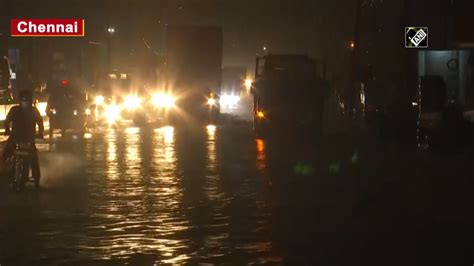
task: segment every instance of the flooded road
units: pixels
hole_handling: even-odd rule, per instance
[[[41,151],[42,179],[42,190],[35,194],[32,188],[19,195],[9,194],[2,190],[1,201],[1,234],[2,244],[0,257],[6,262],[17,260],[35,264],[42,262],[83,262],[107,259],[129,259],[138,256],[139,260],[181,264],[194,262],[206,262],[219,263],[277,262],[281,260],[272,246],[272,213],[268,190],[270,186],[262,176],[262,158],[248,128],[237,130],[235,134],[225,134],[216,126],[209,126],[196,130],[180,132],[171,127],[152,129],[128,128],[124,130],[106,130],[98,133],[86,134],[83,139],[73,136],[54,140],[48,144],[37,144]]]
[[[446,231],[445,223],[462,231],[459,235],[469,236],[463,228],[472,210],[472,202],[467,200],[472,194],[472,169],[469,163],[472,157],[438,156],[399,151],[392,153],[347,141],[356,136],[328,140],[318,147],[303,139],[275,143],[254,139],[250,126],[208,126],[192,130],[176,129],[171,127],[111,129],[88,133],[81,137],[73,136],[59,137],[39,143],[42,172],[41,191],[35,191],[31,186],[20,194],[10,193],[3,186],[0,191],[0,265],[129,265],[187,264],[244,265],[248,264],[287,265],[417,265],[419,247],[434,241],[417,235],[420,227],[429,235]],[[444,180],[451,175],[448,163],[463,173],[449,183]],[[433,221],[441,222],[441,229],[430,229]],[[457,240],[447,239],[444,243],[452,243]]]

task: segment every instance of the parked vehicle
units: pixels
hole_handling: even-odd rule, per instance
[[[324,107],[324,100],[328,92],[328,85],[324,78],[324,71],[317,71],[325,68],[323,63],[303,55],[268,55],[257,59],[256,79],[253,85],[252,91],[254,98],[254,130],[257,137],[264,137],[269,135],[270,133],[293,132],[301,130],[310,130],[317,134],[321,133],[322,115]]]

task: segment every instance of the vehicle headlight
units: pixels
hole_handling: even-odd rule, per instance
[[[226,106],[231,107],[235,106],[239,103],[240,99],[240,97],[235,95],[222,95],[220,99],[220,103],[222,106]]]
[[[100,105],[104,103],[105,101],[105,100],[104,96],[98,95],[100,96],[96,96],[95,99],[95,103],[96,105]]]
[[[105,117],[109,124],[112,124],[119,120],[120,116],[120,109],[117,105],[113,104],[106,107],[104,113]]]
[[[250,79],[246,79],[244,83],[247,90],[250,90],[252,86],[253,81]]]
[[[46,112],[47,103],[45,102],[40,102],[37,104],[37,108],[40,113],[41,116],[45,116],[47,115]]]
[[[207,102],[208,105],[212,106],[216,105],[216,99],[212,98],[209,98]]]
[[[125,107],[129,110],[131,110],[136,109],[140,107],[141,101],[139,97],[137,96],[127,96],[124,101]]]
[[[152,102],[154,106],[158,107],[162,107],[166,108],[173,107],[175,104],[175,98],[171,95],[160,93],[156,94],[152,97]]]

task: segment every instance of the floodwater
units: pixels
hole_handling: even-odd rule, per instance
[[[84,137],[69,136],[38,144],[40,151],[42,170],[42,190],[37,192],[30,188],[18,195],[2,192],[0,205],[1,245],[0,262],[48,263],[93,262],[107,259],[128,261],[135,259],[144,264],[154,262],[179,264],[199,262],[224,263],[277,263],[282,260],[272,245],[272,213],[268,190],[270,185],[262,176],[264,165],[261,143],[256,145],[249,130],[235,130],[235,134],[224,134],[215,125],[178,133],[172,126],[153,129],[128,128],[123,130],[107,129],[100,132],[86,133]]]
[[[472,256],[472,201],[472,155],[446,155],[397,150],[389,152],[386,148],[352,140],[359,138],[353,134],[325,140],[317,145],[301,138],[278,141],[255,140],[250,125],[208,126],[195,129],[159,128],[141,128],[105,129],[79,136],[69,135],[38,143],[42,172],[41,189],[36,192],[32,186],[19,194],[8,192],[4,185],[0,190],[0,265],[159,265],[163,264],[262,265],[420,265],[428,261],[438,262],[447,257],[447,265],[456,265],[452,258],[467,260]]]

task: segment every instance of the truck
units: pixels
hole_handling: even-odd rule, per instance
[[[170,25],[166,28],[165,55],[162,73],[160,80],[159,90],[153,98],[153,103],[166,116],[165,120],[169,123],[176,125],[194,123],[203,124],[217,122],[220,113],[219,100],[222,70],[223,36],[221,28],[212,26],[192,26]]]
[[[286,135],[298,132],[308,131],[316,138],[320,135],[322,128],[323,103],[329,91],[325,76],[326,69],[324,61],[314,59],[304,55],[280,54],[270,54],[256,59],[256,65],[255,80],[251,89],[254,100],[254,131],[257,138],[265,138],[280,133]]]
[[[60,85],[50,90],[49,97],[45,111],[49,119],[49,135],[52,139],[55,129],[59,129],[61,131],[61,135],[64,136],[67,130],[72,130],[81,134],[85,133],[87,119],[90,114],[86,112],[86,98],[84,94],[81,90],[77,89],[76,85],[72,84],[67,80],[63,80]]]
[[[433,146],[433,137],[447,122],[443,115],[448,107],[458,109],[467,121],[473,121],[474,101],[474,52],[474,34],[469,30],[470,16],[468,10],[473,10],[474,2],[469,0],[451,1],[404,1],[390,0],[371,5],[361,6],[359,12],[360,16],[354,45],[353,84],[355,88],[352,99],[359,102],[358,109],[369,125],[373,125],[375,115],[379,117],[377,127],[386,127],[383,131],[391,133],[391,137],[410,145],[414,144],[419,147]],[[410,33],[413,29],[426,31],[427,47],[413,47],[410,43]],[[444,20],[434,19],[442,15]]]

